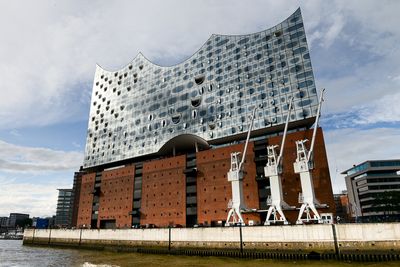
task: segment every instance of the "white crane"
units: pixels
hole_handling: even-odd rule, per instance
[[[245,160],[247,148],[249,141],[250,136],[257,107],[255,107],[252,114],[249,127],[246,141],[243,153],[242,159],[240,161],[240,152],[235,152],[231,153],[231,167],[227,174],[228,181],[231,182],[232,190],[232,198],[227,205],[229,210],[225,226],[238,223],[242,225],[245,225],[243,218],[240,211],[247,209],[244,202],[243,193],[243,187],[242,183],[243,177],[243,165]]]
[[[322,206],[315,197],[312,174],[312,170],[314,167],[313,156],[313,152],[315,141],[318,125],[320,114],[321,106],[323,101],[323,97],[325,89],[322,89],[318,106],[315,124],[309,152],[304,144],[309,140],[307,139],[296,141],[297,157],[294,163],[294,172],[300,175],[302,193],[299,194],[299,203],[303,204],[301,205],[298,217],[296,224],[303,224],[304,221],[308,222],[315,219],[318,223],[322,223],[322,220],[315,206],[321,207]],[[306,213],[306,218],[304,219],[302,218],[304,213]],[[314,216],[311,216],[311,211]]]
[[[280,148],[280,151],[278,157],[276,150],[279,145],[271,145],[267,146],[267,153],[268,160],[266,165],[264,168],[265,177],[269,178],[270,184],[271,196],[268,197],[267,204],[270,205],[268,211],[266,219],[264,225],[269,225],[278,221],[288,224],[288,222],[282,210],[283,208],[287,209],[294,208],[290,206],[283,200],[282,185],[282,179],[281,175],[282,171],[282,159],[287,131],[289,121],[292,107],[293,98],[291,98],[289,103],[289,107],[283,134],[282,141]]]

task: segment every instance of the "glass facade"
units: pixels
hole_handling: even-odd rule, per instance
[[[256,33],[245,35],[212,35],[202,47],[187,60],[177,65],[166,67],[155,65],[140,54],[128,65],[117,71],[108,71],[97,66],[94,80],[90,113],[84,163],[85,168],[156,153],[171,139],[183,134],[195,135],[210,143],[222,143],[225,138],[246,133],[249,118],[254,108],[258,107],[254,123],[254,130],[263,130],[284,124],[288,109],[289,98],[294,97],[294,108],[289,121],[296,121],[300,127],[305,119],[315,117],[318,102],[311,63],[300,8],[295,13],[281,23],[269,29]]]
[[[394,166],[400,167],[400,161],[373,161],[371,162],[370,163],[371,167],[396,167]]]
[[[368,162],[355,166],[347,171],[347,175],[351,175],[362,171],[367,169],[370,165],[369,164],[371,163]]]
[[[342,174],[350,175],[367,170],[369,168],[389,167],[396,167],[400,168],[400,161],[395,160],[392,160],[388,161],[369,161],[358,165],[348,170],[344,173]],[[365,175],[367,174],[363,174],[355,177],[356,179],[359,178],[364,177],[361,175]]]
[[[58,189],[59,191],[58,199],[57,204],[56,215],[55,224],[59,226],[71,226],[72,215],[73,197],[73,193],[72,189]]]

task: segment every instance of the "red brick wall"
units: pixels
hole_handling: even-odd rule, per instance
[[[94,172],[95,173],[90,173],[82,175],[82,179],[80,191],[79,203],[77,219],[77,226],[80,227],[84,225],[89,226],[90,226],[91,222],[92,205],[93,199],[93,193],[96,173]]]
[[[143,177],[141,209],[141,225],[154,224],[158,226],[167,226],[171,224],[186,225],[186,187],[184,170],[186,165],[185,155],[158,160],[143,163]],[[198,171],[197,178],[197,193],[198,223],[209,223],[213,221],[225,221],[227,216],[227,208],[228,202],[231,198],[231,185],[227,180],[226,174],[230,168],[230,154],[237,151],[242,152],[244,144],[240,144],[200,152],[196,154]],[[131,226],[131,216],[127,214],[132,210],[132,203],[134,187],[134,165],[124,168],[103,172],[100,198],[99,219],[116,219],[117,227]],[[330,212],[335,215],[335,207],[322,129],[318,129],[315,143],[313,179],[316,197],[321,203],[329,205],[328,209],[320,209],[320,213]],[[288,133],[283,158],[283,188],[284,200],[290,205],[299,207],[298,198],[301,187],[299,175],[294,173],[293,164],[296,158],[296,150],[295,141],[306,138],[311,140],[312,130]],[[254,160],[253,144],[251,141],[248,148],[244,168],[246,173],[243,182],[244,199],[248,208],[259,209],[257,181],[255,180],[256,174],[256,166]],[[95,173],[83,175],[80,196],[78,219],[78,226],[85,224],[90,225],[92,207]],[[284,212],[291,223],[295,223],[298,214],[298,210]],[[269,145],[280,145],[282,136],[268,138]],[[259,214],[244,214],[246,224],[249,219],[259,221]]]
[[[100,220],[108,220],[115,219],[117,228],[131,227],[131,216],[128,212],[132,211],[134,184],[134,165],[111,170],[103,171],[101,181],[101,191],[99,203],[98,222],[98,227],[100,227]]]
[[[306,147],[309,148],[311,142],[313,130],[311,130],[296,132],[288,134],[285,145],[283,157],[283,168],[282,181],[284,200],[290,205],[298,207],[302,206],[298,202],[298,196],[301,190],[300,175],[294,173],[293,163],[295,162],[297,156],[296,151],[296,146],[295,141],[307,138],[310,141],[306,143]],[[319,212],[331,212],[335,216],[335,207],[329,170],[325,146],[322,129],[320,127],[317,132],[314,149],[314,169],[312,172],[316,198],[319,200],[321,204],[329,204],[329,209],[319,209]],[[285,211],[285,215],[291,223],[295,223],[298,215],[298,210],[293,211]],[[281,145],[282,136],[268,138],[269,145]]]
[[[81,172],[75,172],[74,177],[74,182],[73,189],[74,197],[72,211],[72,218],[71,225],[72,227],[76,227],[77,225],[78,216],[79,202],[81,186],[82,181],[82,177],[83,173]]]
[[[166,226],[175,224],[184,225],[186,224],[186,177],[183,172],[186,165],[186,157],[184,156],[180,156],[158,160],[143,163],[143,175],[141,213],[141,225],[150,224],[154,224],[158,226]]]
[[[231,183],[227,181],[227,172],[229,171],[231,159],[230,156],[232,152],[243,152],[244,145],[240,144],[211,150],[202,151],[196,154],[198,171],[197,182],[198,222],[205,224],[206,222],[209,224],[213,221],[226,221],[228,212],[227,207],[229,201],[232,197]],[[255,179],[256,175],[256,170],[254,160],[253,143],[249,143],[246,159],[244,166],[245,173],[243,181],[243,190],[245,203],[248,208],[259,208],[257,183]],[[243,216],[247,224],[249,219],[259,221],[259,216],[256,214],[247,214]]]

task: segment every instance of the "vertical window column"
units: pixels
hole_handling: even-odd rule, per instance
[[[269,179],[266,179],[264,172],[264,168],[267,163],[267,148],[268,142],[266,138],[265,139],[254,142],[254,150],[255,156],[254,160],[256,164],[256,179],[258,187],[259,202],[259,206],[261,210],[265,210],[268,208],[267,203],[268,195],[270,195],[270,186]],[[266,213],[260,213],[260,218],[261,222],[265,221],[266,217]]]
[[[94,189],[92,192],[93,196],[92,210],[91,219],[91,228],[93,229],[97,228],[98,215],[99,205],[99,199],[101,191],[101,184],[102,172],[100,171],[101,172],[96,172],[95,180]]]
[[[133,204],[133,208],[131,212],[130,213],[132,216],[132,226],[135,227],[139,227],[140,225],[140,211],[141,205],[142,185],[142,179],[143,163],[137,163],[135,166],[134,183]]]
[[[185,170],[186,180],[186,226],[191,227],[197,224],[197,172],[196,153],[188,153],[186,156],[186,166]]]

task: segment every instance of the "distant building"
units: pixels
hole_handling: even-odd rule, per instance
[[[0,217],[0,227],[7,227],[8,225],[8,219],[10,218],[6,217]]]
[[[47,229],[49,226],[49,218],[51,217],[44,218],[34,217],[32,220],[32,227],[35,227],[37,229]]]
[[[350,222],[351,220],[349,203],[347,191],[342,191],[342,193],[338,194],[334,194],[334,198],[336,209],[336,221],[339,223]]]
[[[72,193],[73,193],[72,217],[71,226],[77,226],[78,211],[80,196],[80,190],[82,181],[82,177],[86,172],[81,171],[82,169],[81,167],[81,170],[77,172],[74,173],[74,177]]]
[[[29,214],[15,213],[10,213],[9,219],[8,222],[8,226],[11,227],[24,227],[27,219],[29,219]]]
[[[33,217],[32,220],[32,227],[36,227],[37,221],[39,218],[40,217]]]
[[[58,189],[59,191],[57,206],[55,224],[58,226],[68,227],[71,226],[72,216],[73,194],[73,190],[71,189]]]
[[[41,229],[52,228],[55,224],[54,225],[55,220],[55,216],[51,216],[53,217],[47,217],[43,218],[37,217],[32,218],[32,227],[34,227],[37,229]]]
[[[46,217],[49,221],[49,227],[51,228],[55,226],[55,222],[56,216],[54,215],[51,217]]]
[[[400,193],[400,176],[398,172],[400,169],[400,159],[396,160],[379,160],[367,161],[353,167],[341,173],[346,175],[345,178],[349,201],[351,216],[358,220],[368,221],[381,220],[385,217],[398,217],[400,213],[399,199]]]

